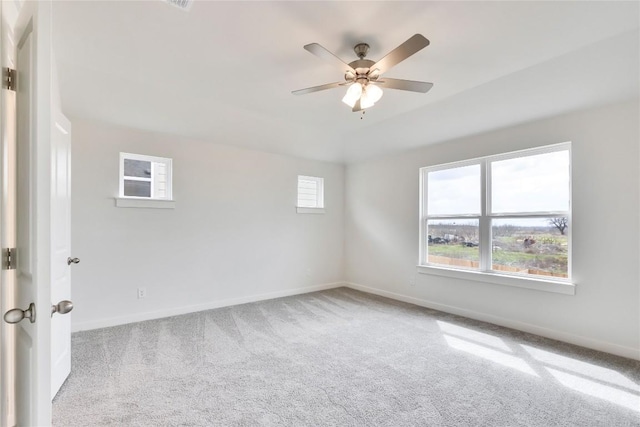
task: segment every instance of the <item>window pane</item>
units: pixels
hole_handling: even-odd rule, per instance
[[[492,209],[494,213],[569,211],[569,151],[563,151],[555,152],[500,161],[491,162]]]
[[[323,178],[315,177],[308,177],[298,176],[298,193],[297,206],[300,207],[319,208],[323,207],[322,192]]]
[[[473,165],[436,171],[428,173],[427,191],[428,195],[428,215],[449,215],[472,214],[480,214],[480,194],[481,190],[480,181],[480,165]]]
[[[128,180],[124,179],[124,195],[132,197],[151,197],[151,182],[147,181],[140,181]]]
[[[479,266],[479,221],[474,219],[472,220],[465,219],[461,220],[429,220],[427,223],[427,238],[428,242],[427,257],[427,262],[444,266],[472,268],[477,269]]]
[[[155,173],[158,175],[166,176],[166,166],[164,163],[154,162]]]
[[[151,178],[151,161],[145,161],[128,159],[124,159],[124,175],[134,177],[142,177]]]
[[[314,181],[308,181],[300,180],[298,186],[298,207],[316,207],[317,201],[317,183]]]
[[[492,239],[493,244],[492,259],[492,269],[507,272],[543,276],[568,277],[568,251],[567,218],[538,218],[518,219],[497,219],[492,221]]]

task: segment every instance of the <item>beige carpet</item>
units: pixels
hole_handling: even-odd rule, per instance
[[[54,401],[54,425],[59,426],[495,426],[640,426],[640,362],[629,360],[347,289],[332,290],[74,334],[72,340],[72,373]]]

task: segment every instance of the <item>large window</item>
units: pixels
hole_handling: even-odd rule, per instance
[[[422,168],[421,235],[420,265],[452,269],[552,280],[567,281],[570,274],[571,189],[570,174],[570,143],[488,157],[457,163]]]

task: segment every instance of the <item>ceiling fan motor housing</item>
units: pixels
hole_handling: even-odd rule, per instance
[[[351,67],[356,71],[356,76],[352,76],[351,73],[345,73],[345,80],[349,82],[355,81],[359,81],[361,83],[367,83],[370,79],[368,75],[371,67],[376,63],[374,61],[366,59],[359,59],[347,64]]]

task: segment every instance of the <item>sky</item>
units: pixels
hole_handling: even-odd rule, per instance
[[[491,197],[492,213],[503,213],[559,211],[569,210],[569,151],[555,152],[491,162],[491,182],[492,192]],[[480,214],[480,165],[472,165],[437,171],[428,173],[428,214],[435,215]]]

